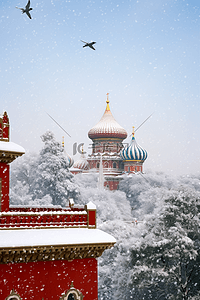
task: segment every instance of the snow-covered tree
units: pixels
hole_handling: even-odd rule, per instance
[[[11,166],[11,183],[14,187],[16,185],[17,181],[19,181],[23,184],[27,184],[30,188],[35,175],[35,169],[37,168],[38,154],[34,153],[27,152],[27,153],[13,162]]]
[[[33,190],[33,183],[35,179],[35,176],[37,168],[38,155],[34,153],[29,153],[29,152],[24,155],[12,163],[11,168],[11,183],[10,200],[10,204],[15,205],[28,205],[32,201],[33,195],[31,191]]]
[[[130,204],[126,197],[125,193],[121,191],[112,192],[108,190],[102,190],[97,188],[98,184],[98,174],[92,173],[87,174],[80,174],[75,176],[74,180],[77,187],[78,193],[79,191],[78,203],[83,205],[91,201],[96,205],[97,209],[97,221],[99,225],[104,222],[116,220],[122,220],[126,221],[127,219],[131,220],[131,209]]]
[[[66,205],[68,197],[75,196],[76,193],[74,183],[72,183],[73,179],[73,175],[69,171],[68,167],[69,167],[68,161],[64,153],[64,149],[61,144],[56,141],[52,132],[49,131],[40,137],[44,143],[44,146],[39,154],[37,168],[33,185],[31,191],[33,194],[33,199],[41,199],[48,194],[51,197],[53,205]]]
[[[145,209],[143,210],[144,214],[143,219],[143,228],[138,227],[141,232],[141,237],[136,241],[134,232],[132,237],[129,241],[129,248],[126,252],[126,258],[121,257],[121,270],[116,272],[118,280],[119,289],[116,290],[115,297],[121,299],[189,299],[197,293],[199,288],[200,268],[199,262],[200,258],[199,246],[200,244],[200,222],[199,218],[200,212],[200,194],[192,186],[188,187],[183,184],[178,187],[177,183],[172,185],[170,190],[164,189],[160,184],[160,196],[154,206],[149,212]],[[149,188],[149,192],[145,191],[140,193],[139,198],[144,197],[139,209],[141,216],[141,207],[146,208],[144,204],[148,199],[152,203],[152,190]],[[155,186],[155,196],[157,193],[157,186]]]
[[[40,137],[44,143],[44,146],[38,155],[29,154],[19,159],[17,164],[13,166],[12,174],[11,204],[18,205],[59,205],[66,206],[68,197],[76,197],[76,187],[73,181],[73,177],[68,168],[68,161],[65,155],[63,146],[56,141],[52,132],[49,131]]]

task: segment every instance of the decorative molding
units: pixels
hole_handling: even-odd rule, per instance
[[[13,289],[10,294],[5,300],[22,300],[20,296],[13,290],[15,289]]]
[[[70,295],[71,294],[73,295],[75,300],[83,300],[83,294],[78,290],[74,288],[74,285],[72,281],[71,284],[70,288],[66,293],[66,294],[62,296],[59,300],[68,300],[68,298]]]
[[[39,261],[65,260],[71,261],[75,259],[92,258],[96,258],[102,255],[105,250],[110,248],[114,246],[114,243],[103,243],[105,244],[72,245],[45,246],[27,247],[5,248],[0,248],[0,264],[15,263],[23,263]]]
[[[1,213],[1,208],[2,194],[2,178],[0,178],[0,211]]]
[[[0,150],[0,161],[3,163],[10,163],[15,160],[18,156],[22,156],[24,153],[13,152],[3,151]]]
[[[68,211],[45,211],[41,212],[17,211],[0,212],[0,229],[11,229],[34,228],[34,229],[38,228],[42,229],[43,228],[87,228],[87,211],[75,211],[72,210]]]
[[[145,161],[143,160],[123,160],[123,162],[127,164],[130,163],[134,162],[138,164],[141,164]]]

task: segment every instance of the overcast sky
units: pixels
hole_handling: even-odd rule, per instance
[[[138,144],[147,150],[148,157],[144,165],[144,171],[153,170],[172,172],[176,174],[187,174],[200,172],[200,139],[199,135],[200,123],[199,76],[200,49],[199,27],[200,4],[199,0],[122,0],[105,1],[73,0],[69,1],[59,0],[31,1],[32,20],[15,7],[25,7],[26,1],[0,0],[0,112],[7,111],[10,119],[12,141],[24,147],[26,151],[39,151],[42,146],[40,136],[48,130],[54,131],[57,141],[62,141],[63,131],[49,118],[48,113],[70,134],[71,138],[64,134],[67,153],[72,154],[72,144],[85,142],[85,151],[90,152],[88,148],[90,141],[86,133],[100,120],[106,106],[106,93],[109,93],[111,111],[118,122],[131,135],[132,126],[138,127],[152,112],[152,116],[135,134]],[[81,41],[96,41],[95,51],[84,47]]]

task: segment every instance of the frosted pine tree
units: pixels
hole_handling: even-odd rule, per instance
[[[144,228],[137,227],[141,232],[141,236],[137,241],[134,236],[129,241],[129,255],[125,257],[121,257],[121,269],[117,270],[115,275],[116,281],[123,283],[115,292],[115,297],[121,299],[171,299],[182,300],[191,299],[197,295],[200,287],[199,283],[200,273],[200,222],[199,218],[200,210],[200,193],[192,188],[188,188],[181,186],[179,191],[172,190],[169,197],[169,191],[166,190],[166,194],[163,193],[159,201],[160,211],[156,210],[144,218]]]
[[[10,187],[11,185],[10,196],[10,204],[13,205],[28,205],[32,202],[33,195],[31,191],[34,189],[33,184],[34,181],[37,168],[38,155],[34,153],[27,153],[15,161],[14,161],[11,166],[11,182]]]
[[[44,143],[44,146],[39,154],[37,168],[34,181],[32,187],[33,200],[40,199],[48,195],[52,200],[52,205],[60,205],[65,206],[68,198],[76,195],[76,190],[75,186],[73,182],[73,176],[68,169],[68,161],[64,153],[64,149],[61,144],[56,141],[52,132],[48,131],[40,137]]]

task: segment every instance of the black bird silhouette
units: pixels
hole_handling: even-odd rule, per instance
[[[95,50],[96,49],[92,46],[97,42],[92,42],[88,43],[84,41],[80,40],[84,43],[86,44],[82,47],[87,47],[88,45],[91,49]]]
[[[26,8],[20,8],[16,7],[16,8],[21,10],[23,15],[23,13],[26,13],[29,18],[32,19],[29,11],[33,10],[32,9],[31,7],[30,9],[30,0],[29,0],[26,6],[24,7]]]

